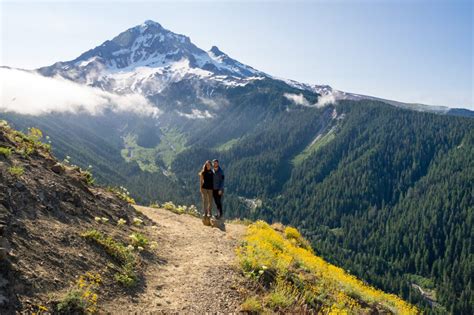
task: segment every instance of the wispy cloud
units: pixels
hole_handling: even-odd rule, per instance
[[[307,106],[311,106],[311,105],[306,99],[302,93],[299,94],[285,93],[284,96],[285,97],[289,100],[294,102],[297,105]]]
[[[317,103],[314,105],[317,107],[323,107],[330,104],[334,104],[336,103],[336,99],[334,95],[331,93],[328,94],[319,96],[318,99]]]
[[[298,105],[309,107],[316,107],[318,108],[323,107],[330,104],[334,104],[336,103],[336,99],[332,93],[324,95],[319,96],[317,102],[313,104],[308,101],[304,96],[302,93],[298,94],[286,93],[284,93],[284,97]]]
[[[21,114],[42,115],[56,112],[79,113],[88,113],[94,115],[98,115],[102,113],[107,109],[117,112],[131,112],[142,115],[151,116],[159,116],[160,110],[154,106],[142,95],[134,94],[120,95],[106,92],[101,89],[79,84],[59,77],[49,78],[33,72],[4,68],[0,68],[0,91],[1,95],[0,112],[13,112]]]
[[[196,109],[192,109],[192,110],[191,114],[187,113],[179,112],[178,110],[178,115],[185,117],[189,119],[200,119],[213,118],[214,116],[207,110],[203,111]]]

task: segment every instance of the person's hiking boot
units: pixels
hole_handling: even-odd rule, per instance
[[[202,221],[205,226],[210,226],[211,224],[211,220],[210,216],[206,215],[204,215]]]

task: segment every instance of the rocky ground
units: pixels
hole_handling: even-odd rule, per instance
[[[149,266],[145,274],[146,282],[146,288],[142,293],[133,297],[125,296],[104,305],[104,309],[114,313],[118,312],[123,314],[166,313],[192,313],[217,312],[221,313],[238,312],[245,294],[246,281],[239,272],[236,263],[235,249],[245,230],[245,226],[238,224],[226,224],[218,228],[204,226],[200,219],[187,215],[180,215],[161,209],[138,207],[139,211],[152,220],[156,226],[147,228],[151,237],[159,243],[158,253],[162,263]]]

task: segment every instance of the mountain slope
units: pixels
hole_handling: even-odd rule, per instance
[[[99,281],[104,288],[99,292],[107,298],[113,298],[120,294],[123,277],[127,277],[127,285],[136,284],[143,281],[141,268],[147,265],[155,255],[152,251],[149,256],[140,258],[134,253],[125,251],[121,242],[126,242],[129,233],[137,233],[137,229],[132,226],[134,219],[140,217],[129,204],[120,199],[114,192],[93,186],[90,174],[74,167],[59,163],[51,154],[48,146],[39,142],[41,132],[36,129],[31,129],[30,134],[26,135],[12,129],[2,122],[0,128],[0,298],[0,313],[5,314],[13,314],[17,311],[32,312],[45,311],[45,303],[51,308],[59,309],[62,301],[64,308],[78,305],[73,303],[72,294],[89,294],[80,298],[91,310],[95,309],[98,292],[94,289]],[[89,243],[83,233],[90,233],[96,229],[113,238],[114,250],[108,254]],[[113,257],[125,257],[131,261],[129,267]],[[77,281],[88,282],[87,288],[82,286],[75,289]],[[118,229],[116,225],[119,220],[124,220]],[[119,282],[114,281],[118,276],[122,277]],[[140,267],[136,262],[141,259]]]

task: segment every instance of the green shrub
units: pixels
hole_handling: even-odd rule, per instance
[[[143,220],[142,220],[139,218],[135,218],[137,217],[133,218],[133,225],[137,226],[141,226],[143,224]]]
[[[131,197],[129,192],[128,191],[125,187],[107,187],[107,190],[113,193],[120,199],[130,204],[136,204],[135,200]]]
[[[8,170],[11,175],[16,176],[18,177],[23,175],[24,173],[24,168],[22,167],[17,166],[13,166],[8,169]]]
[[[58,303],[56,309],[61,314],[87,314],[87,306],[85,301],[83,300],[81,292],[78,290],[75,290],[68,292],[66,296]]]
[[[200,214],[195,205],[188,206],[182,205],[176,205],[171,201],[167,201],[169,202],[165,202],[162,206],[163,208],[177,214],[188,214],[196,217],[200,217]]]
[[[263,308],[259,300],[255,297],[249,297],[242,303],[241,307],[241,311],[246,312],[254,313],[258,313],[263,311]]]
[[[266,298],[267,300],[267,304],[271,309],[286,308],[292,305],[293,301],[292,297],[284,292],[280,291],[274,291],[269,294]]]
[[[122,226],[126,224],[127,222],[125,219],[121,218],[117,221],[117,224],[118,226]]]
[[[175,212],[176,212],[176,208],[175,204],[171,201],[170,201],[163,203],[163,208],[170,211]]]
[[[114,278],[117,282],[126,287],[132,287],[136,284],[137,280],[136,276],[133,270],[135,268],[131,265],[127,265],[123,267],[123,272],[114,274]]]
[[[92,173],[88,170],[81,170],[81,175],[82,175],[84,179],[87,184],[87,185],[92,186],[94,184],[95,180],[93,177]]]
[[[11,155],[12,151],[12,149],[10,148],[4,147],[0,147],[0,155],[2,155],[7,158]]]
[[[147,238],[143,235],[139,233],[132,233],[129,237],[131,241],[131,245],[135,247],[140,247],[145,248],[148,244],[149,242]]]
[[[89,272],[84,275],[80,276],[75,285],[59,302],[56,306],[57,313],[62,314],[93,314],[97,313],[97,303],[98,297],[97,292],[102,281],[101,276],[98,274],[89,273]]]
[[[138,279],[136,275],[135,269],[137,265],[138,261],[137,257],[123,244],[114,240],[110,237],[106,236],[102,233],[96,230],[89,230],[80,235],[85,238],[92,241],[97,244],[101,247],[112,257],[120,263],[120,269],[116,275],[115,273],[115,280],[125,286],[129,287],[135,285]]]

